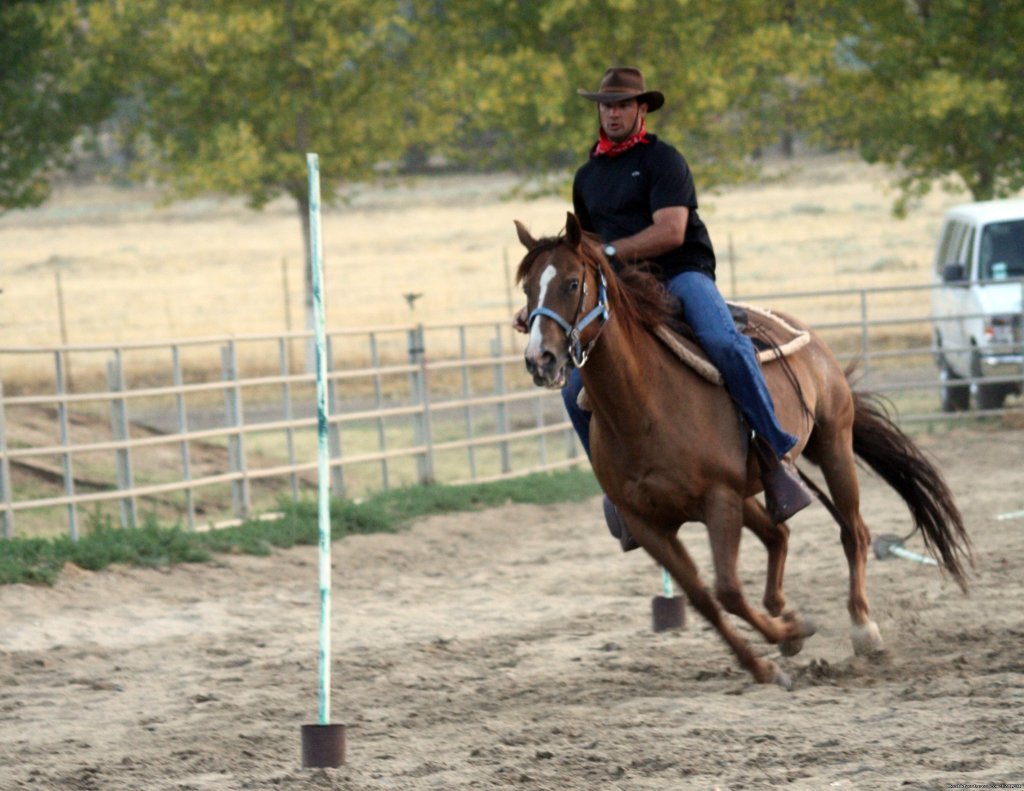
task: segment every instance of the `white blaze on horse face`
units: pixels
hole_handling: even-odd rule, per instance
[[[532,323],[530,327],[529,340],[525,354],[530,359],[536,358],[541,353],[542,347],[542,334],[540,326],[540,317],[537,317]],[[548,265],[541,275],[539,282],[539,287],[540,291],[538,299],[537,307],[545,306],[546,293],[551,280],[556,276],[557,272],[554,266]]]

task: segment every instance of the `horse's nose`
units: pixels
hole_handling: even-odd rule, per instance
[[[542,350],[538,353],[531,354],[528,350],[524,357],[527,370],[531,375],[545,374],[549,372],[555,363],[555,357],[550,351]]]

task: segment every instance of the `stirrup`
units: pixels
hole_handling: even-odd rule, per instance
[[[769,469],[763,470],[761,478],[764,488],[766,509],[770,518],[775,525],[787,520],[814,501],[811,494],[795,472],[795,468],[791,470],[792,462],[782,460]]]
[[[628,552],[640,547],[630,532],[621,515],[610,500],[606,494],[603,499],[603,508],[605,520],[609,530],[613,537],[619,540],[623,552]]]
[[[765,438],[754,435],[751,440],[751,447],[754,452],[761,471],[760,475],[764,489],[766,510],[773,523],[778,524],[787,520],[812,502],[812,495],[800,479],[794,463],[787,457],[779,460]]]

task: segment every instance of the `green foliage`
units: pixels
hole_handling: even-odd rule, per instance
[[[94,523],[86,537],[77,542],[62,538],[69,562],[88,570],[100,570],[116,562],[146,567],[158,567],[180,562],[201,562],[209,559],[209,554],[193,541],[188,534],[179,527],[162,528],[153,516],[149,514],[140,527],[124,530],[114,527],[108,518]]]
[[[846,46],[846,68],[834,72],[830,85],[842,102],[836,108],[840,137],[858,146],[866,160],[899,166],[903,172],[898,184],[902,192],[894,210],[903,214],[912,200],[928,192],[936,181],[950,191],[968,190],[976,201],[1010,195],[1024,187],[1024,49],[1024,17],[1018,4],[961,0],[881,0],[858,5]]]
[[[82,128],[100,122],[113,108],[114,95],[111,84],[96,70],[86,52],[84,31],[81,25],[85,2],[38,1],[34,2],[7,2],[0,4],[0,211],[38,205],[49,195],[49,181],[54,171],[65,164],[72,141]]]
[[[189,196],[211,191],[244,195],[258,208],[284,192],[305,206],[307,191],[305,154],[319,152],[325,199],[342,179],[368,176],[373,165],[402,151],[404,142],[403,91],[411,77],[404,68],[403,53],[406,37],[400,4],[391,0],[308,0],[261,5],[240,0],[137,0],[95,7],[91,20],[92,42],[111,64],[121,94],[133,97],[139,116],[125,132],[139,141],[139,170],[172,186],[178,195]]]
[[[579,165],[597,134],[596,106],[576,94],[577,87],[595,90],[605,67],[626,64],[642,67],[649,85],[666,93],[666,105],[649,119],[649,128],[685,152],[702,187],[749,177],[753,167],[750,157],[760,149],[809,126],[818,119],[810,90],[835,43],[838,30],[826,0],[794,0],[784,4],[747,0],[725,4],[708,0],[678,0],[644,5],[628,0],[558,0],[529,4],[492,1],[472,3],[417,3],[418,56],[427,71],[432,62],[444,65],[425,82],[423,110],[439,125],[434,142],[453,160],[486,168],[500,167],[533,173]]]
[[[65,539],[54,541],[39,538],[35,539],[13,539],[0,542],[0,584],[9,584],[17,582],[51,584],[55,582],[68,557],[68,550]]]
[[[319,153],[325,202],[343,180],[369,178],[380,164],[440,152],[457,165],[477,170],[512,169],[531,176],[575,169],[598,132],[595,107],[575,93],[578,87],[593,89],[608,65],[637,64],[668,101],[650,120],[650,129],[684,151],[702,188],[751,176],[759,151],[799,135],[823,145],[858,146],[864,158],[901,168],[899,212],[935,182],[985,198],[1010,194],[1024,187],[1024,85],[1021,78],[1024,17],[1015,4],[986,0],[882,0],[841,4],[823,0],[673,0],[643,4],[630,0],[548,0],[526,3],[503,0],[311,0],[259,3],[237,0],[41,0],[0,5],[0,208],[38,203],[76,132],[103,118],[135,160],[135,172],[173,187],[172,197],[217,192],[244,195],[255,208],[283,194],[293,196],[303,223],[308,218],[305,153]]]
[[[94,516],[85,535],[75,543],[65,537],[50,540],[17,538],[0,542],[0,584],[23,583],[53,584],[67,562],[95,572],[117,562],[149,568],[208,561],[216,554],[236,553],[263,556],[278,548],[319,543],[318,504],[309,501],[281,502],[282,518],[273,520],[250,520],[237,527],[205,532],[187,532],[179,526],[161,527],[150,514],[139,528],[123,529],[114,527],[109,517]],[[330,511],[332,540],[354,534],[395,531],[424,516],[442,513],[477,510],[513,502],[547,504],[566,500],[577,501],[597,495],[600,490],[590,470],[575,470],[553,474],[538,474],[496,483],[455,486],[422,486],[379,493],[360,503],[333,500]]]

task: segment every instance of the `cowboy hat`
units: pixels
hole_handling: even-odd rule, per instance
[[[664,104],[664,96],[660,91],[647,90],[642,72],[638,69],[631,67],[613,67],[606,70],[602,78],[600,86],[596,92],[588,92],[581,88],[577,90],[578,94],[590,100],[597,102],[613,102],[636,98],[638,102],[648,104],[648,112],[654,112]]]

